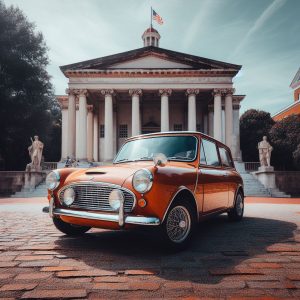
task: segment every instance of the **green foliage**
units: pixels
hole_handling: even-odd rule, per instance
[[[299,167],[299,148],[297,153],[297,148],[300,143],[300,115],[291,115],[275,123],[269,132],[271,143],[274,148],[274,150],[272,154],[274,158],[273,161],[274,166],[278,169],[292,170],[293,168],[297,167],[297,159]]]
[[[31,143],[30,136],[39,135],[45,146],[45,160],[59,160],[59,143],[54,145],[54,141],[59,140],[60,130],[60,110],[53,94],[50,78],[46,70],[48,64],[47,49],[43,36],[40,32],[36,32],[34,24],[29,22],[20,9],[12,6],[6,8],[4,3],[0,1],[0,126],[1,130],[0,141],[0,155],[5,159],[5,165],[7,170],[24,170],[26,165],[30,160],[28,155],[27,148]]]
[[[300,170],[300,143],[297,147],[297,148],[293,153],[293,155],[294,165],[296,169]]]
[[[259,141],[261,141],[264,135],[269,136],[269,131],[275,122],[273,120],[268,112],[253,109],[249,109],[243,114],[240,119],[240,132],[241,146],[243,161],[259,161],[257,146]]]

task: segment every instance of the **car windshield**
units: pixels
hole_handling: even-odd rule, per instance
[[[118,163],[131,161],[146,160],[152,160],[155,155],[159,153],[163,153],[169,160],[184,161],[194,161],[196,157],[197,153],[197,138],[193,136],[159,136],[157,137],[152,137],[146,138],[130,141],[124,144],[114,161],[114,163]]]

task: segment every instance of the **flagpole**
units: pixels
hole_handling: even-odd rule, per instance
[[[151,9],[150,22],[150,27],[152,30],[152,7],[151,5]]]

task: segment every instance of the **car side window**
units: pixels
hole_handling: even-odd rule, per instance
[[[203,165],[207,165],[205,154],[202,141],[201,140],[200,153],[200,164]]]
[[[222,147],[219,147],[219,151],[221,159],[222,165],[226,167],[233,167],[233,163],[230,156],[229,151]]]
[[[219,155],[218,157],[217,147],[215,143],[211,141],[204,139],[202,139],[202,142],[206,160],[206,164],[210,166],[220,166]]]

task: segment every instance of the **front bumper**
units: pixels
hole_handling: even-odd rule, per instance
[[[155,217],[136,216],[130,215],[124,215],[123,206],[118,213],[105,213],[97,212],[81,211],[70,209],[60,208],[56,208],[53,199],[51,199],[49,205],[49,209],[43,209],[44,212],[48,211],[51,217],[60,216],[65,216],[79,218],[96,220],[113,222],[118,223],[121,227],[125,224],[146,225],[155,226],[160,225],[160,220]]]

